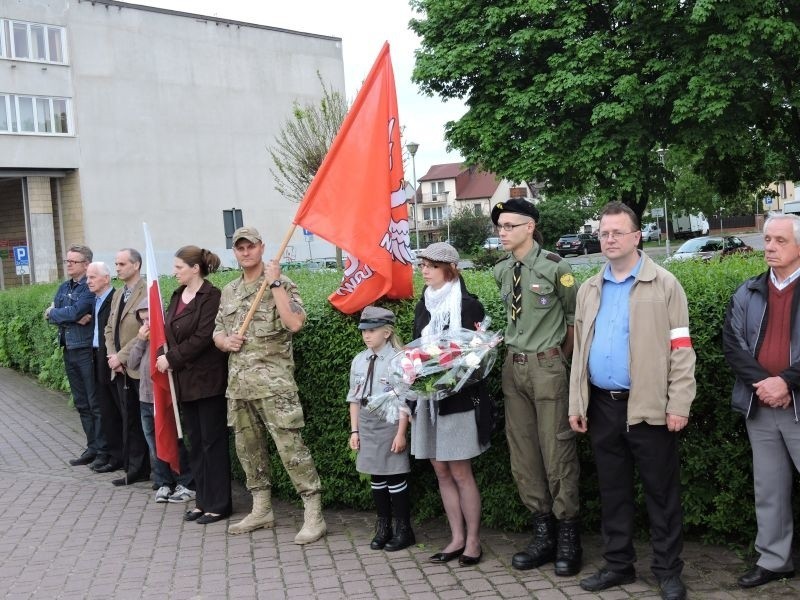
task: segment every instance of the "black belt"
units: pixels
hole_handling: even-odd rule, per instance
[[[596,385],[591,385],[591,389],[592,393],[602,395],[610,398],[616,400],[627,401],[629,397],[629,390],[625,389],[621,390],[609,390],[595,386]]]
[[[560,352],[559,348],[551,348],[535,354],[536,358],[539,359],[555,358],[560,356]],[[525,353],[512,353],[512,361],[516,364],[528,364],[529,358],[533,357],[533,354],[529,355]]]

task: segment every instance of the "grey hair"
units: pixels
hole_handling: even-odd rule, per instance
[[[763,231],[766,234],[767,227],[774,221],[785,220],[791,221],[793,231],[796,243],[800,245],[800,216],[793,214],[771,212],[766,220],[764,224]]]
[[[111,278],[111,272],[109,266],[104,262],[92,262],[88,267],[94,267],[102,275]]]
[[[91,263],[93,256],[93,252],[88,246],[73,244],[68,248],[67,252],[77,253],[81,254],[85,262]]]

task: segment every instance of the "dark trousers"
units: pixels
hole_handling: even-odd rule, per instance
[[[101,424],[101,412],[96,398],[92,348],[65,349],[63,353],[66,374],[68,379],[75,407],[78,412],[87,441],[87,450],[91,455],[103,454],[107,453],[105,436]]]
[[[194,481],[188,459],[188,454],[182,440],[178,441],[179,474],[174,473],[168,463],[158,458],[156,449],[155,414],[154,404],[140,401],[142,429],[149,449],[152,479],[159,487],[166,486],[174,489],[179,484],[189,489],[194,489]]]
[[[608,395],[592,390],[588,413],[589,433],[597,467],[601,502],[601,526],[607,569],[621,571],[632,568],[636,558],[633,542],[634,530],[634,466],[638,467],[643,486],[649,519],[653,553],[652,572],[659,578],[682,573],[683,563],[680,556],[682,549],[682,514],[678,446],[678,435],[668,431],[667,426],[652,426],[644,422],[627,427],[627,401],[611,399]]]
[[[106,457],[118,464],[123,465],[123,448],[122,417],[118,406],[114,399],[112,388],[116,388],[116,383],[111,381],[105,353],[101,353],[94,349],[95,387],[95,395],[101,415],[101,426],[105,439]]]
[[[118,373],[114,378],[112,390],[114,400],[122,417],[123,427],[123,462],[129,477],[140,476],[148,476],[150,471],[149,458],[149,450],[142,430],[140,405],[138,393],[139,387],[139,380]]]
[[[188,442],[189,464],[195,481],[196,491],[196,506],[205,512],[226,515],[232,513],[230,455],[229,454],[229,434],[227,426],[227,405],[224,395],[181,403],[181,415]]]

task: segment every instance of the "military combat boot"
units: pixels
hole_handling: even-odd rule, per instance
[[[556,547],[555,523],[551,513],[544,514],[538,513],[533,515],[533,538],[524,550],[515,554],[512,558],[512,567],[519,570],[527,570],[535,568],[554,560]]]
[[[556,576],[571,576],[575,575],[580,571],[582,564],[582,550],[580,538],[580,527],[579,520],[577,519],[565,519],[558,522],[558,529],[556,555],[554,564]]]
[[[395,519],[394,535],[384,546],[384,551],[391,552],[401,550],[415,544],[415,537],[409,518]]]
[[[376,521],[376,533],[370,544],[370,548],[374,550],[383,549],[386,544],[393,536],[391,524],[391,519],[387,517],[378,517]]]
[[[304,525],[294,539],[294,543],[302,545],[314,542],[324,536],[327,531],[326,524],[322,515],[321,496],[318,492],[307,497],[303,496],[304,509]]]
[[[245,533],[262,528],[272,528],[274,525],[274,516],[271,504],[271,490],[253,491],[253,506],[251,512],[240,521],[229,526],[228,531],[229,534],[240,534]]]

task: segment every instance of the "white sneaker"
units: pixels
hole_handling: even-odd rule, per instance
[[[171,494],[170,486],[163,485],[158,488],[155,495],[155,502],[160,503],[164,503],[168,502]]]
[[[173,494],[168,497],[168,502],[173,503],[182,503],[194,500],[196,496],[196,492],[187,488],[180,484],[178,484]]]

